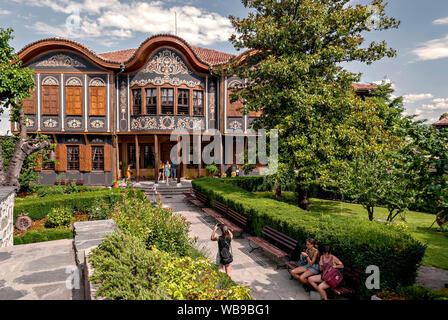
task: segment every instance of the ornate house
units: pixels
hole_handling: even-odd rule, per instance
[[[123,176],[128,165],[132,164],[133,177],[137,179],[157,177],[158,165],[170,160],[170,149],[176,142],[170,141],[170,132],[177,128],[186,129],[193,139],[199,130],[217,129],[224,135],[247,135],[252,122],[259,114],[252,112],[245,116],[239,111],[240,103],[230,103],[229,95],[233,87],[241,83],[240,79],[217,76],[213,72],[213,67],[227,62],[235,57],[234,55],[189,45],[186,41],[174,35],[158,35],[147,39],[136,49],[98,54],[76,41],[59,38],[46,39],[29,44],[18,53],[25,66],[34,70],[35,90],[32,97],[24,102],[24,110],[27,117],[28,132],[47,134],[57,145],[56,150],[57,164],[50,162],[39,167],[41,184],[54,184],[58,179],[81,180],[87,185],[111,185],[112,181]],[[188,177],[205,175],[204,164],[185,164],[181,165],[181,176]],[[368,94],[372,87],[363,85],[358,88],[359,94]],[[17,132],[16,124],[12,124],[12,131]],[[221,170],[225,170],[225,165],[221,165]]]

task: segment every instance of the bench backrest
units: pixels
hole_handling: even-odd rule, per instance
[[[353,268],[348,267],[344,268],[344,279],[347,284],[352,286],[356,286],[360,284],[361,280],[360,281],[361,274],[361,270],[354,268]]]
[[[228,207],[222,203],[216,200],[213,200],[213,207],[228,215],[231,218],[243,226],[246,226],[247,222],[248,219],[240,214],[234,210]]]
[[[291,251],[295,249],[298,241],[284,234],[277,230],[265,225],[262,231],[262,234],[266,237],[278,243],[291,250]]]
[[[195,195],[197,199],[203,202],[207,202],[207,196],[204,195],[196,190],[194,190]]]

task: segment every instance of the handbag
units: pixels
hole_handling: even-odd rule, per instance
[[[323,281],[325,281],[331,288],[335,288],[336,287],[340,284],[343,279],[343,275],[341,271],[338,269],[333,267],[333,256],[331,259],[331,264],[327,263],[323,263],[323,272],[321,277]]]

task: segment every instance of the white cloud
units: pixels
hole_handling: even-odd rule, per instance
[[[448,34],[445,37],[428,41],[422,44],[417,48],[412,51],[414,54],[418,56],[419,60],[434,60],[448,57]]]
[[[448,98],[434,98],[436,99],[432,99],[431,103],[427,104],[424,104],[420,107],[416,109],[415,114],[417,115],[417,119],[427,119],[429,123],[432,123],[438,120],[439,120],[440,115],[448,111]]]
[[[143,1],[137,1],[126,3],[119,0],[84,0],[80,2],[72,0],[13,0],[34,6],[47,7],[56,12],[67,14],[67,23],[56,26],[40,21],[28,26],[41,33],[78,39],[87,38],[94,38],[106,42],[132,37],[135,32],[142,32],[150,35],[162,33],[175,33],[175,14],[177,14],[178,35],[193,44],[206,45],[220,41],[227,41],[233,31],[231,24],[228,18],[207,10],[189,5],[167,7],[160,1],[147,2]]]
[[[424,93],[426,94],[408,94],[403,96],[403,101],[405,104],[409,104],[414,103],[420,101],[428,100],[433,98],[433,95],[429,93]]]
[[[8,15],[12,14],[12,12],[8,10],[0,10],[0,15]]]
[[[433,24],[448,24],[448,17],[444,17],[444,18],[437,19],[433,21]]]

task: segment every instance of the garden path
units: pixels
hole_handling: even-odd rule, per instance
[[[250,248],[246,238],[232,240],[232,248],[234,256],[234,262],[232,265],[232,277],[237,283],[247,285],[253,290],[252,297],[257,300],[309,300],[310,296],[296,280],[290,280],[289,273],[284,269],[276,270],[276,265],[265,255],[257,251],[249,253]],[[214,264],[216,260],[217,248],[217,243],[210,240],[210,237],[213,227],[217,223],[213,218],[207,215],[199,208],[189,203],[183,195],[162,195],[161,200],[165,207],[172,208],[174,212],[181,214],[186,217],[191,224],[190,231],[190,237],[198,237],[198,246]]]
[[[79,282],[79,289],[71,289],[71,279],[79,279],[80,274],[75,261],[75,257],[73,249],[73,239],[59,240],[8,247],[0,249],[0,300],[15,300],[19,299],[30,300],[80,300],[84,298],[82,282]]]

